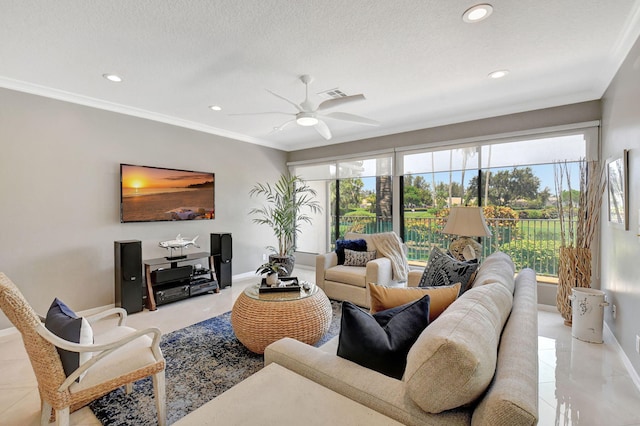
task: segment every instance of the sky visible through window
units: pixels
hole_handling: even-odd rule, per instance
[[[553,164],[544,164],[540,165],[530,165],[521,167],[530,167],[534,175],[540,179],[540,185],[538,190],[542,192],[547,186],[551,194],[555,194],[555,177]],[[573,163],[570,168],[571,178],[574,185],[574,189],[578,189],[579,175],[579,169],[577,163]],[[362,190],[371,191],[375,191],[376,183],[375,178],[362,178],[364,185]],[[477,176],[477,170],[467,170],[465,173],[465,188],[467,188],[471,180]],[[454,171],[452,174],[452,181],[460,184],[461,176],[461,171]],[[513,170],[513,167],[505,167],[501,168],[491,168],[492,174],[504,170]],[[431,183],[431,173],[421,173],[415,175],[420,175],[424,177],[427,183]],[[443,174],[440,172],[436,174],[436,181],[441,183]],[[409,170],[406,174],[412,174]],[[447,183],[448,181],[448,172],[447,174]]]

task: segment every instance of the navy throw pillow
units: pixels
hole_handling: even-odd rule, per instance
[[[56,298],[48,310],[45,321],[45,327],[54,334],[63,339],[71,342],[83,344],[93,344],[93,333],[89,323],[85,318],[79,317],[65,304]],[[63,365],[64,372],[68,376],[82,364],[90,359],[92,355],[90,352],[79,353],[57,348],[60,357]],[[76,380],[79,382],[85,374],[83,374]]]
[[[337,355],[365,367],[397,379],[402,379],[406,365],[408,352],[429,322],[429,309],[430,299],[428,294],[416,301],[380,312],[372,315],[348,301],[343,302],[342,309],[342,316]]]
[[[367,242],[363,239],[356,240],[336,240],[336,252],[338,259],[338,265],[344,264],[345,260],[345,254],[344,250],[347,249],[355,251],[367,251]]]

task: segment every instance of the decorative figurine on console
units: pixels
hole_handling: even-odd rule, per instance
[[[192,240],[184,239],[179,233],[174,240],[170,240],[158,242],[160,247],[170,250],[170,256],[165,259],[169,260],[185,259],[187,256],[183,254],[183,249],[192,246],[199,248],[199,247],[196,243],[196,241],[199,236],[194,237]],[[180,255],[176,256],[173,255],[173,251],[180,248]]]

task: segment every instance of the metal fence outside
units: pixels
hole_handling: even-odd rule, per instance
[[[491,237],[482,238],[483,253],[482,258],[495,251],[502,251],[510,255],[513,260],[517,270],[526,267],[534,269],[539,276],[557,277],[558,271],[558,256],[561,243],[560,236],[560,222],[556,219],[493,219],[487,218],[487,223],[492,233]],[[415,262],[427,262],[433,244],[446,250],[451,237],[442,233],[445,222],[443,218],[412,218],[405,221],[405,233],[403,239],[408,248],[408,260]],[[390,218],[379,218],[367,216],[343,216],[339,218],[340,236],[344,236],[345,232],[375,233],[392,231],[392,222]],[[332,220],[331,235],[334,235],[336,221]],[[335,243],[332,236],[332,248]]]

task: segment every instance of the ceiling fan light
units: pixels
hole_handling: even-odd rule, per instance
[[[305,113],[299,113],[296,119],[296,123],[302,126],[313,126],[317,124],[318,124],[318,119],[311,114]]]

